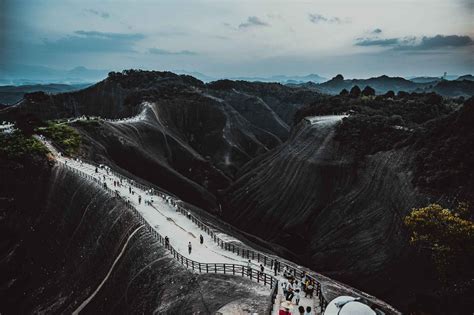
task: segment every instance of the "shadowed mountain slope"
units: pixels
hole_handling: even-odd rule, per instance
[[[474,153],[469,143],[473,141],[472,124],[468,123],[473,111],[472,98],[459,109],[448,114],[441,114],[441,107],[432,112],[430,121],[417,124],[404,113],[402,124],[387,113],[394,110],[404,112],[401,108],[386,109],[386,117],[377,114],[359,104],[365,114],[342,119],[323,117],[300,121],[285,144],[253,160],[242,167],[233,183],[223,194],[225,219],[241,229],[274,243],[290,248],[304,264],[325,274],[382,296],[404,310],[414,309],[420,305],[437,314],[440,308],[449,313],[449,303],[457,304],[460,310],[469,306],[469,301],[453,292],[450,303],[437,302],[437,287],[442,285],[434,275],[434,267],[424,255],[417,252],[408,244],[409,237],[402,221],[412,208],[426,205],[435,200],[450,207],[458,200],[473,202],[472,176],[474,167],[467,156]],[[315,112],[327,110],[315,104]]]
[[[98,121],[94,120],[72,123],[84,137],[82,153],[85,157],[119,167],[130,173],[149,181],[177,194],[184,199],[213,211],[219,208],[216,198],[217,191],[227,187],[241,165],[281,144],[288,136],[293,112],[305,105],[318,99],[320,94],[302,89],[295,89],[276,84],[219,81],[206,85],[192,77],[165,72],[154,72],[129,70],[122,73],[111,73],[107,79],[93,86],[77,92],[52,95],[41,93],[28,94],[19,105],[0,111],[0,118],[10,121],[27,114],[40,119],[52,119],[85,115],[112,118],[136,116],[140,118],[114,122]],[[291,106],[285,106],[288,101]]]
[[[71,115],[102,115],[108,117],[136,117],[120,121],[78,121],[71,124],[81,135],[83,140],[80,156],[120,168],[133,177],[144,179],[212,213],[222,213],[223,218],[244,231],[276,246],[282,255],[296,259],[305,265],[382,297],[405,310],[427,310],[433,313],[446,312],[450,305],[467,305],[463,290],[453,291],[449,300],[438,298],[436,289],[442,286],[434,276],[433,266],[424,255],[414,251],[408,244],[408,235],[401,221],[411,209],[435,201],[450,208],[456,199],[472,201],[472,108],[472,100],[444,99],[435,93],[356,97],[344,96],[322,96],[309,89],[272,84],[222,80],[206,84],[191,77],[159,72],[128,71],[123,73],[113,73],[104,81],[83,91],[52,96],[37,94],[31,95],[15,108],[0,110],[0,119],[13,120],[20,110],[44,118],[67,117]],[[351,112],[350,117],[331,116],[307,118],[311,116]]]
[[[121,202],[92,183],[85,180],[61,166],[47,163],[44,159],[40,161],[11,161],[0,158],[0,232],[2,239],[0,250],[0,267],[2,271],[0,295],[0,313],[5,314],[29,314],[33,313],[70,314],[81,306],[89,297],[94,296],[82,309],[81,314],[113,313],[118,314],[164,313],[171,314],[212,314],[225,305],[234,303],[262,313],[268,313],[267,303],[268,291],[259,284],[231,276],[193,273],[182,266],[141,226],[140,220]],[[112,266],[114,271],[97,293],[93,294]],[[123,254],[114,266],[113,264],[123,249]]]

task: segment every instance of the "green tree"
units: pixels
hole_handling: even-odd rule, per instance
[[[375,96],[375,90],[369,86],[366,86],[361,93],[364,96]]]
[[[352,87],[349,94],[350,96],[350,97],[354,98],[358,98],[361,94],[361,92],[360,88],[356,85]]]
[[[68,155],[72,155],[78,152],[82,141],[80,134],[73,128],[65,124],[61,124],[52,122],[48,122],[46,127],[40,127],[36,129],[36,132],[45,136],[53,141],[57,145],[65,151]]]
[[[348,93],[347,89],[343,89],[339,94],[341,96],[345,96],[349,95],[349,91]]]
[[[474,222],[469,219],[469,206],[465,203],[460,203],[457,208],[452,210],[444,208],[438,204],[431,204],[425,207],[412,210],[410,214],[405,217],[404,222],[411,234],[410,243],[430,252],[441,282],[448,282],[454,277],[458,277],[472,272],[472,266],[474,251]]]

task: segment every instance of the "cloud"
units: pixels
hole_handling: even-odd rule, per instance
[[[468,36],[450,35],[444,36],[446,35],[437,35],[433,37],[428,37],[426,36],[422,37],[420,42],[412,46],[402,46],[399,48],[405,49],[428,50],[443,48],[456,48],[469,46],[474,44],[474,41]]]
[[[187,32],[175,30],[172,30],[168,31],[158,31],[153,34],[159,36],[164,37],[172,37],[181,36],[185,36],[189,35]]]
[[[98,16],[102,18],[106,19],[110,17],[110,14],[104,11],[102,11],[91,9],[85,9],[84,11],[90,14]]]
[[[230,40],[230,37],[221,35],[212,35],[209,37],[222,40]]]
[[[87,31],[79,30],[74,32],[74,35],[68,36],[54,41],[46,40],[43,41],[42,49],[53,52],[66,52],[70,53],[87,52],[137,52],[132,48],[136,42],[145,38],[144,34],[136,33],[112,33],[93,31]]]
[[[449,48],[461,48],[474,45],[474,41],[469,36],[463,35],[437,35],[432,37],[424,36],[420,38],[415,37],[393,38],[386,39],[374,38],[357,38],[355,45],[358,46],[367,46],[390,47],[394,50],[407,51],[428,51]]]
[[[94,38],[102,38],[116,40],[138,40],[143,39],[146,37],[142,34],[138,33],[113,33],[107,32],[91,31],[87,31],[79,30],[74,32],[75,34],[80,35],[87,37]]]
[[[381,39],[377,38],[373,39],[367,38],[358,38],[356,44],[354,45],[359,46],[383,46],[381,47],[392,46],[397,45],[399,42],[399,38]]]
[[[255,16],[249,16],[246,22],[240,24],[238,27],[241,29],[253,27],[256,27],[269,26],[269,24],[263,21],[257,17]]]
[[[311,13],[307,15],[311,23],[317,24],[320,23],[327,23],[340,24],[348,21],[344,21],[338,17],[328,17],[315,13]]]
[[[159,55],[178,55],[191,56],[198,55],[198,53],[193,51],[186,50],[176,51],[172,51],[156,48],[150,48],[148,51],[149,53]]]

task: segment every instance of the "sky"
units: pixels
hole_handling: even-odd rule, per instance
[[[0,0],[0,64],[10,69],[24,65],[42,66],[60,69],[69,69],[79,66],[95,69],[120,70],[129,68],[196,71],[215,77],[289,75],[304,75],[314,73],[330,78],[341,72],[346,77],[362,78],[381,75],[406,76],[474,73],[474,0],[304,0],[246,0],[242,1],[228,0],[193,1],[128,0],[77,1],[65,0]]]

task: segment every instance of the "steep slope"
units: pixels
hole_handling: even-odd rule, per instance
[[[162,88],[163,90],[171,88],[181,89],[185,86],[202,85],[202,82],[191,77],[185,76],[181,76],[168,72],[152,72],[127,70],[122,73],[110,73],[108,78],[98,83],[80,91],[50,95],[40,92],[29,93],[25,95],[25,99],[16,106],[9,109],[0,114],[12,116],[19,112],[23,113],[27,112],[36,116],[41,119],[52,119],[73,117],[82,115],[108,117],[109,118],[128,117],[137,113],[135,97],[139,91],[146,91],[155,88]]]
[[[208,84],[207,87],[212,91],[218,91],[221,93],[237,91],[237,92],[244,93],[244,96],[252,95],[265,103],[275,112],[277,116],[287,124],[291,125],[294,114],[298,109],[319,99],[320,95],[313,90],[303,87],[296,88],[287,86],[277,83],[265,83],[240,81],[220,80]]]
[[[319,94],[306,90],[289,88],[279,84],[273,84],[221,81],[205,85],[200,81],[188,76],[180,76],[167,72],[141,71],[128,70],[121,73],[111,73],[107,79],[82,91],[53,95],[38,93],[29,94],[18,106],[0,111],[0,117],[8,121],[14,121],[28,114],[23,120],[48,119],[85,115],[111,118],[126,117],[142,114],[140,119],[120,122],[87,121],[73,125],[82,133],[86,143],[84,156],[110,165],[114,165],[177,194],[185,200],[214,211],[220,207],[215,197],[218,190],[226,188],[240,167],[255,157],[266,152],[279,145],[288,138],[292,113],[306,104],[319,98]]]
[[[286,137],[287,127],[271,110],[267,110],[259,119],[253,119],[253,123],[247,120],[230,104],[199,89],[193,88],[166,94],[144,96],[153,101],[153,103],[143,103],[135,108],[142,110],[141,118],[136,120],[113,122],[87,122],[75,124],[89,144],[88,151],[83,154],[88,158],[115,165],[176,194],[197,205],[207,208],[211,211],[217,209],[218,205],[214,196],[218,190],[228,186],[237,169],[246,162],[280,144],[282,140],[277,136]],[[271,120],[281,123],[274,128],[275,124],[266,125]],[[275,131],[276,135],[266,130]]]
[[[80,120],[70,124],[82,135],[83,145],[79,156],[122,169],[133,178],[149,181],[212,213],[219,213],[222,206],[223,218],[250,234],[277,245],[282,256],[296,258],[303,264],[385,298],[405,310],[421,309],[415,304],[432,304],[434,308],[449,304],[437,299],[431,294],[440,284],[433,279],[433,272],[426,259],[408,247],[407,237],[402,225],[402,218],[412,207],[425,205],[433,200],[450,203],[454,194],[472,199],[472,143],[472,106],[462,99],[446,100],[434,93],[354,98],[344,96],[324,97],[306,88],[285,87],[279,84],[252,83],[224,80],[206,84],[190,77],[158,72],[127,71],[110,75],[104,82],[80,92],[49,96],[42,94],[31,95],[15,109],[0,111],[0,119],[14,116],[16,110],[26,111],[44,118],[84,115],[102,115],[108,117],[135,117],[119,121],[101,120]],[[347,119],[337,116],[303,120],[308,115],[328,114],[348,112],[354,113]],[[446,187],[436,185],[439,179]],[[290,132],[293,120],[297,123]]]
[[[74,125],[82,134],[88,144],[84,153],[85,157],[111,165],[115,165],[131,173],[178,195],[188,201],[213,211],[219,207],[214,195],[220,190],[227,187],[238,168],[256,156],[263,153],[280,144],[281,140],[276,136],[251,123],[225,102],[197,91],[189,91],[185,96],[178,94],[171,98],[157,98],[155,103],[142,103],[142,117],[137,120],[113,122],[91,122],[78,123]]]
[[[321,244],[334,244],[331,240],[313,244],[306,243],[310,239],[315,239],[315,233],[320,233],[321,226],[317,224],[328,224],[326,234],[347,218],[342,211],[386,211],[387,202],[391,199],[379,191],[384,186],[375,182],[383,179],[387,172],[396,173],[403,164],[400,153],[387,153],[383,156],[375,157],[361,165],[349,154],[350,150],[334,140],[335,127],[339,117],[333,119],[321,120],[314,124],[302,123],[298,126],[289,142],[260,158],[254,160],[242,169],[240,176],[226,193],[227,199],[225,217],[238,226],[244,228],[247,220],[255,220],[260,227],[263,222],[272,222],[254,232],[285,246],[300,254],[307,254],[311,252],[321,252]],[[386,184],[403,189],[392,197],[403,199],[408,208],[415,203],[416,198],[408,198],[412,193],[409,185],[395,182],[389,177]],[[361,202],[370,204],[376,209],[367,209],[367,204],[357,205]],[[360,213],[355,217],[366,218],[371,216]],[[407,181],[406,177],[396,176],[403,181]],[[380,242],[379,238],[373,238],[374,243]],[[396,215],[397,209],[392,209]]]
[[[262,296],[259,284],[223,275],[196,274],[190,272],[176,262],[163,247],[159,246],[130,210],[121,202],[59,165],[48,165],[46,161],[11,161],[0,159],[0,209],[1,213],[0,228],[2,239],[0,250],[0,267],[2,271],[0,297],[0,313],[5,314],[23,314],[36,313],[63,314],[81,310],[81,314],[113,313],[118,314],[139,314],[148,313],[191,314],[195,313],[212,314],[225,305],[235,303],[261,313],[266,312],[266,295]],[[113,266],[113,273],[107,276]]]
[[[436,314],[443,303],[428,298],[438,284],[433,271],[425,257],[414,252],[408,245],[408,237],[403,226],[403,218],[412,208],[430,203],[434,196],[417,186],[414,172],[419,164],[419,156],[428,154],[407,144],[397,149],[379,150],[370,155],[361,156],[353,149],[359,145],[353,142],[363,142],[356,133],[350,141],[342,141],[337,131],[341,123],[340,117],[314,118],[312,123],[305,119],[296,127],[287,143],[245,165],[232,185],[224,194],[224,217],[234,225],[265,240],[284,246],[298,256],[302,263],[323,273],[383,297],[404,310],[412,310],[435,303],[431,310]]]

